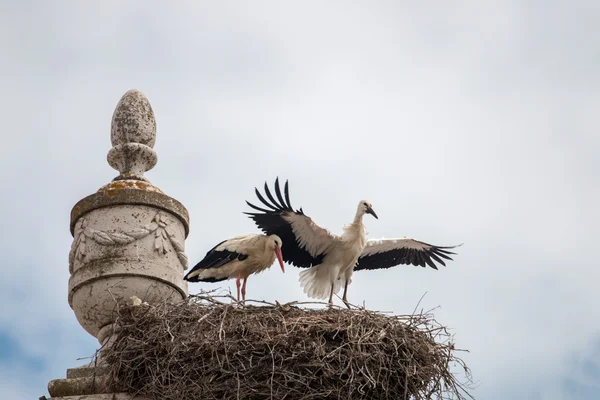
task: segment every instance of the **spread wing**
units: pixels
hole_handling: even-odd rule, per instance
[[[450,256],[457,254],[447,250],[455,248],[461,245],[444,247],[433,245],[408,238],[403,238],[399,239],[374,239],[368,240],[366,245],[363,250],[353,271],[389,268],[399,265],[411,265],[424,267],[429,266],[434,269],[438,269],[436,262],[444,266],[446,265],[444,260],[453,260]]]
[[[259,212],[245,213],[249,216],[266,235],[276,234],[282,239],[282,253],[284,261],[298,267],[306,268],[320,264],[325,256],[336,243],[337,237],[313,222],[311,218],[304,214],[302,209],[294,211],[290,203],[288,182],[286,181],[284,188],[285,200],[281,192],[278,177],[275,182],[275,194],[277,199],[272,195],[266,182],[264,188],[267,201],[255,187],[256,196],[266,208],[262,208],[246,202],[250,207]]]

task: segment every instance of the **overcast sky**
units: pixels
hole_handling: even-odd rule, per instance
[[[596,1],[506,1],[436,2],[264,2],[126,2],[0,1],[0,107],[2,114],[0,157],[3,275],[0,285],[0,393],[5,398],[37,398],[46,393],[46,384],[93,353],[98,343],[80,327],[67,301],[69,234],[69,212],[75,203],[118,175],[105,161],[110,145],[110,118],[119,99],[130,88],[140,89],[150,100],[158,122],[158,165],[146,175],[153,183],[185,205],[191,214],[191,231],[185,246],[192,266],[216,243],[232,236],[256,231],[252,221],[241,214],[255,187],[278,177],[290,180],[291,200],[322,226],[338,233],[352,219],[359,199],[370,199],[380,219],[365,218],[370,237],[411,237],[439,245],[464,244],[454,262],[439,271],[408,266],[356,273],[349,291],[350,300],[373,309],[409,314],[426,291],[421,307],[439,307],[435,317],[452,330],[478,385],[473,394],[480,399],[595,399],[600,388],[600,274],[595,254],[600,231],[600,132],[600,3]],[[289,266],[283,275],[278,267],[248,280],[248,297],[284,302],[307,299],[297,283],[298,269]],[[190,284],[190,293],[217,286]]]

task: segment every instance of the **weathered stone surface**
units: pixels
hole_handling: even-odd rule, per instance
[[[110,393],[110,389],[108,388],[106,376],[107,368],[103,367],[83,366],[85,367],[72,368],[67,370],[67,379],[59,379],[51,381],[48,386],[48,391],[54,400],[148,400],[140,396],[133,396],[127,393]]]
[[[183,272],[187,267],[187,258],[183,247],[186,235],[184,226],[180,219],[169,213],[145,205],[117,205],[94,209],[78,219],[74,232],[74,240],[70,258],[69,303],[82,326],[91,334],[96,337],[100,329],[114,321],[114,312],[117,302],[125,302],[132,296],[136,296],[145,301],[152,303],[163,301],[181,301],[187,297],[187,282],[183,280]]]
[[[121,173],[113,180],[132,179],[148,181],[144,176],[145,172],[153,168],[157,162],[157,156],[155,152],[147,146],[135,143],[126,143],[114,147],[110,149],[107,156],[107,160],[110,166],[119,171]]]
[[[70,226],[74,239],[69,257],[69,303],[81,325],[102,343],[111,336],[115,308],[119,302],[125,302],[133,296],[150,303],[162,301],[181,301],[187,297],[187,282],[183,280],[183,272],[189,266],[185,250],[185,239],[189,232],[189,215],[184,206],[147,181],[143,174],[155,165],[157,158],[153,148],[156,136],[156,124],[150,103],[142,93],[136,90],[131,90],[123,95],[114,112],[111,127],[111,141],[113,145],[108,155],[109,164],[122,173],[110,183],[103,186],[95,193],[79,201],[72,209]]]
[[[126,92],[122,97],[118,103],[113,114],[111,126],[111,144],[115,146],[126,143],[139,143],[150,147],[154,146],[156,138],[156,123],[154,113],[149,101],[140,91],[134,89]]]
[[[125,393],[116,393],[112,394],[98,394],[77,396],[57,397],[52,397],[53,400],[148,400],[147,398],[139,396],[132,397],[132,395]]]
[[[81,395],[61,397],[52,397],[51,400],[148,400],[147,398],[139,396],[132,396],[131,394],[123,393],[113,393],[109,394],[101,394]]]
[[[119,171],[120,175],[91,195],[79,201],[71,211],[70,230],[74,237],[69,258],[70,273],[68,301],[81,325],[104,345],[110,345],[115,316],[113,312],[120,303],[136,298],[143,302],[153,303],[165,301],[178,302],[187,298],[187,282],[182,279],[189,263],[185,251],[185,240],[189,232],[189,215],[184,206],[150,183],[143,175],[157,163],[157,156],[153,149],[156,137],[156,124],[150,103],[140,91],[130,90],[122,97],[114,111],[111,129],[112,146],[107,157],[109,164]],[[53,399],[76,400],[145,400],[125,393],[108,393],[105,364],[101,351],[94,363],[67,370],[67,378],[50,381],[48,389]]]
[[[102,366],[100,367],[83,367],[71,368],[67,369],[67,379],[78,378],[88,377],[102,375],[106,374],[107,370],[107,367]]]
[[[82,395],[104,393],[110,393],[107,377],[103,374],[102,376],[67,379],[58,379],[50,381],[48,385],[48,391],[52,397]]]
[[[153,148],[156,137],[156,124],[153,111],[147,98],[140,92],[136,90],[131,90],[123,95],[114,112],[111,127],[111,142],[113,146],[109,151],[107,157],[109,165],[121,173],[115,180],[130,179],[145,181],[144,173],[154,167],[157,162],[157,155]]]
[[[154,207],[158,209],[166,211],[179,219],[185,228],[185,238],[189,232],[189,215],[187,209],[178,201],[164,194],[158,189],[152,185],[141,181],[134,181],[125,180],[113,182],[104,186],[96,193],[86,197],[78,202],[73,208],[71,212],[70,227],[71,233],[74,234],[75,225],[80,218],[86,214],[96,209],[112,206],[121,205],[141,205]]]

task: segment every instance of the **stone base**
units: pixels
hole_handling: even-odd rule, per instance
[[[50,399],[40,398],[42,400],[148,400],[140,396],[135,396],[125,393],[111,393],[108,387],[106,374],[107,370],[105,366],[83,366],[67,369],[67,379],[58,379],[50,381],[48,385],[48,392],[52,396]]]
[[[47,400],[147,400],[146,398],[137,396],[133,397],[129,394],[125,393],[114,393],[110,394],[97,394],[76,396],[58,397],[53,397]]]
[[[66,375],[67,379],[82,378],[97,376],[105,375],[108,371],[107,367],[103,366],[96,366],[98,367],[90,366],[80,366],[82,367],[68,368]]]

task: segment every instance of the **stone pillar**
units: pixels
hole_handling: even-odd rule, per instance
[[[187,298],[187,282],[182,279],[189,263],[183,246],[189,231],[189,218],[187,210],[181,203],[165,194],[145,177],[144,173],[157,165],[157,156],[153,148],[156,137],[156,124],[150,103],[142,93],[131,89],[119,101],[113,115],[111,129],[112,146],[107,157],[109,165],[119,171],[119,175],[95,193],[79,201],[72,209],[70,227],[74,238],[69,257],[69,269],[70,273],[68,301],[82,327],[104,346],[110,337],[117,304],[135,296],[148,303],[167,301],[177,302]],[[52,396],[81,396],[107,392],[102,387],[102,365],[96,367],[88,366],[67,370],[67,378],[50,381],[49,391]],[[91,396],[89,400],[103,398]]]

